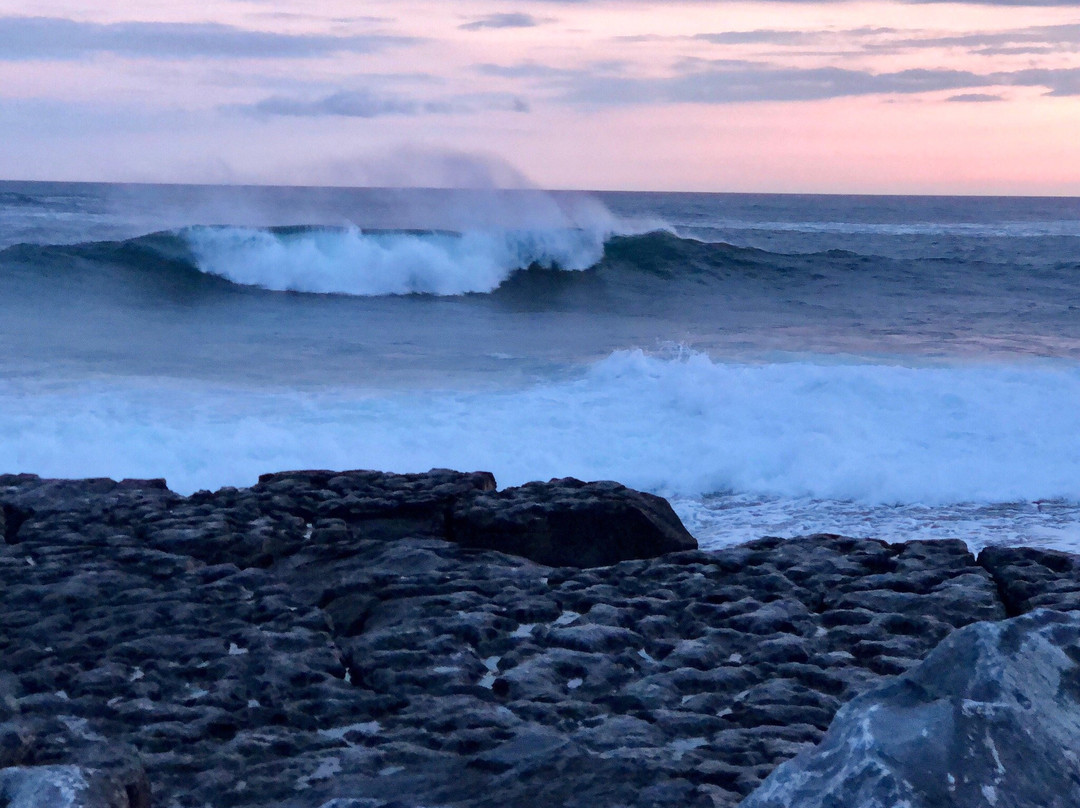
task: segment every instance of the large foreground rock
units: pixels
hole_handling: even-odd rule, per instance
[[[956,632],[931,653],[924,662],[891,683],[860,696],[841,709],[820,746],[780,766],[740,808],[825,808],[829,806],[858,806],[862,808],[915,808],[1007,806],[1011,808],[1050,808],[1080,805],[1080,615],[1041,610],[1009,621],[975,624]]]
[[[503,552],[528,558],[548,566],[598,567],[633,559],[650,558],[667,553],[697,549],[697,542],[685,528],[667,501],[657,496],[632,490],[614,482],[585,483],[570,477],[543,483],[535,483],[460,500],[452,512],[449,523],[449,538],[466,546]]]

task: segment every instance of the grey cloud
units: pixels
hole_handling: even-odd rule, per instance
[[[493,13],[458,27],[464,30],[475,31],[486,29],[528,28],[539,26],[546,21],[526,13]]]
[[[946,99],[947,102],[967,103],[999,102],[1005,100],[1002,96],[994,94],[982,93],[965,93],[952,96]]]
[[[0,16],[0,61],[75,59],[101,53],[144,58],[175,59],[208,58],[303,58],[338,52],[370,52],[394,45],[410,44],[416,39],[377,34],[357,35],[288,34],[246,29],[215,23],[184,23],[128,22],[105,24],[81,22],[61,18]]]
[[[1040,55],[1080,52],[1080,24],[1037,26],[1001,31],[989,31],[944,35],[934,32],[869,26],[849,29],[833,29],[799,30],[775,28],[703,32],[694,35],[670,36],[649,34],[614,36],[613,41],[629,44],[652,42],[702,42],[726,47],[757,46],[771,47],[795,54],[838,57],[863,56],[867,54],[893,54],[924,49],[956,47],[963,48],[976,55],[992,56],[1011,55]]]
[[[847,29],[797,30],[773,29],[739,30],[700,33],[688,39],[720,45],[768,45],[780,47],[801,46],[845,45],[849,54],[863,51],[892,53],[909,50],[950,47],[964,48],[976,54],[991,55],[1026,55],[1080,50],[1080,24],[1037,26],[1001,31],[985,31],[943,36],[935,33],[878,27]]]
[[[251,111],[265,115],[297,117],[328,116],[371,118],[393,115],[415,115],[425,112],[447,111],[430,105],[361,90],[357,91],[341,91],[313,100],[305,100],[281,96],[273,96],[258,102],[251,107]]]
[[[339,117],[368,119],[390,116],[415,116],[433,114],[468,114],[482,111],[505,110],[516,112],[529,112],[531,106],[519,96],[500,94],[478,94],[457,96],[445,99],[415,99],[402,94],[377,93],[367,89],[353,90],[343,90],[315,98],[302,98],[286,96],[272,96],[252,104],[232,108],[246,113],[270,117]]]
[[[985,56],[1042,56],[1061,52],[1063,48],[1058,45],[1032,45],[1028,46],[993,46],[974,49],[972,53]]]
[[[1047,87],[1049,96],[1080,96],[1080,67],[1070,69],[1028,69],[1009,74],[998,74],[1003,80],[1010,77],[1011,81],[1001,81],[1002,84],[1013,84],[1018,86]]]
[[[506,78],[539,78],[546,79],[572,77],[578,75],[578,71],[533,63],[522,63],[515,65],[501,65],[488,63],[473,66],[475,71],[484,75]]]
[[[998,86],[1042,87],[1052,96],[1080,96],[1080,69],[1032,69],[981,74],[968,71],[940,69],[916,69],[884,73],[828,67],[807,69],[723,63],[709,67],[702,66],[664,78],[637,78],[591,75],[583,72],[562,87],[564,100],[592,105],[622,105],[684,103],[717,104],[810,101],[866,95],[909,95],[950,90],[966,96],[965,91]]]
[[[698,57],[688,57],[675,63],[674,68],[676,73],[688,73],[709,72],[723,69],[728,70],[767,70],[776,68],[775,64],[768,61],[747,59],[705,59]]]
[[[802,101],[875,94],[907,94],[985,86],[989,83],[988,79],[966,71],[942,70],[910,70],[881,74],[830,67],[805,69],[768,67],[764,68],[735,68],[723,67],[656,79],[635,79],[617,78],[585,79],[567,95],[570,100],[592,104],[677,103],[720,104],[771,101]]]
[[[730,45],[761,44],[782,46],[789,45],[807,46],[841,38],[856,38],[897,33],[897,29],[862,27],[854,29],[826,29],[814,30],[768,29],[733,30],[713,32],[704,32],[693,35],[663,35],[653,34],[623,35],[614,37],[615,41],[630,43],[644,42],[696,40],[721,45]]]
[[[760,29],[741,31],[729,31],[713,33],[703,33],[695,35],[694,39],[711,43],[724,45],[755,44],[798,45],[817,43],[822,37],[823,32],[813,31],[801,31],[770,29]]]
[[[624,62],[605,61],[592,63],[582,68],[573,69],[557,67],[531,62],[524,62],[513,65],[503,65],[488,63],[474,65],[472,69],[484,75],[512,79],[536,79],[552,81],[573,79],[584,74],[597,75],[619,74],[625,72],[626,66]]]
[[[883,46],[893,48],[963,47],[980,52],[989,52],[1006,50],[1019,46],[1036,46],[1072,50],[1080,49],[1080,24],[1065,24],[1061,25],[1037,26],[1001,31],[984,31],[957,35],[939,36],[932,35],[900,37],[884,41]]]

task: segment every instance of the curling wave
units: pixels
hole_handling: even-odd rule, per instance
[[[359,296],[488,294],[500,288],[517,274],[535,271],[573,274],[607,268],[662,280],[706,274],[714,277],[788,269],[793,260],[803,267],[808,259],[682,237],[665,230],[626,234],[575,228],[518,230],[450,231],[380,231],[312,226],[261,228],[194,226],[172,231],[164,231],[117,242],[92,242],[69,245],[16,245],[0,252],[0,259],[26,267],[75,272],[91,263],[99,283],[116,274],[118,282],[143,288],[152,283],[210,289],[224,281],[233,286],[274,291]]]
[[[201,271],[241,284],[279,291],[342,294],[362,296],[413,294],[454,295],[492,292],[515,271],[532,267],[578,271],[594,266],[603,258],[606,234],[574,229],[513,231],[441,232],[367,232],[357,229],[300,228],[268,230],[264,229],[195,227],[180,231]]]

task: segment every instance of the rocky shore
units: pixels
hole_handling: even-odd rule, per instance
[[[993,804],[1008,788],[1028,712],[1049,728],[1039,742],[1057,749],[1028,774],[1061,780],[1044,805],[1077,805],[1080,765],[1067,744],[1080,737],[1080,623],[1080,558],[1032,548],[987,548],[976,558],[959,542],[886,543],[823,535],[792,540],[766,539],[719,552],[701,552],[664,500],[617,485],[566,480],[498,492],[490,474],[435,471],[425,474],[302,472],[265,475],[255,487],[178,496],[161,481],[44,480],[28,475],[0,475],[0,807],[5,808],[231,808],[387,808],[391,806],[680,806],[807,806],[859,794],[937,795],[900,774],[883,774],[882,760],[920,766],[920,741],[895,734],[932,727],[946,761],[959,754],[940,739],[952,737],[984,752],[978,761],[959,759],[936,774],[949,805]],[[866,713],[904,717],[873,728]],[[1043,685],[1027,695],[1025,663]],[[995,678],[1011,683],[1009,692],[993,692]]]

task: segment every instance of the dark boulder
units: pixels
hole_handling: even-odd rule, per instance
[[[667,501],[657,496],[632,490],[614,482],[584,482],[571,478],[543,483],[536,482],[498,492],[492,491],[458,501],[450,514],[448,538],[464,546],[492,550],[525,557],[545,565],[581,568],[607,566],[626,560],[650,558],[673,552],[697,549],[697,542],[687,531]]]
[[[1063,808],[1080,804],[1080,615],[1041,610],[1004,622],[974,624],[953,633],[920,664],[888,684],[859,696],[839,711],[821,744],[778,767],[754,793],[741,803],[741,808],[820,808],[843,805],[864,808],[891,808],[902,804],[911,808],[1007,806],[1014,808]]]

